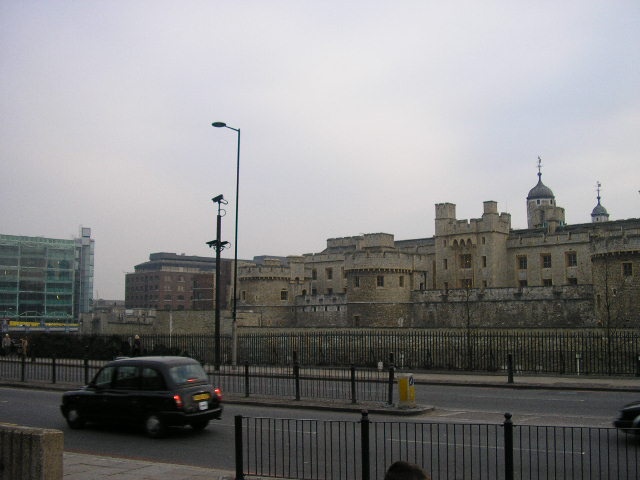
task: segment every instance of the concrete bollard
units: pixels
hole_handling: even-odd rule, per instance
[[[63,432],[59,430],[27,427],[10,424],[0,423],[0,480],[63,480],[63,459],[64,439]]]

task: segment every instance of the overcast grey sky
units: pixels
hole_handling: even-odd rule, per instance
[[[385,231],[399,240],[433,236],[435,203],[455,202],[459,219],[481,217],[483,200],[497,200],[499,210],[512,213],[512,228],[526,228],[525,197],[537,180],[537,156],[543,157],[543,182],[552,189],[570,224],[588,222],[596,200],[596,181],[602,182],[602,202],[613,219],[640,217],[640,1],[603,1],[257,1],[57,1],[3,0],[0,4],[0,77],[1,233],[66,238],[77,236],[80,225],[91,228],[96,242],[95,298],[124,298],[124,275],[158,251],[215,256],[204,243],[215,238],[216,210],[210,199],[220,193],[230,200],[223,222],[223,239],[233,241],[237,133],[211,127],[213,120],[241,129],[239,256],[292,255],[321,251],[329,238]],[[232,259],[233,248],[222,253]]]

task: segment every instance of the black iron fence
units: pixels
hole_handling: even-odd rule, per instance
[[[392,389],[395,380],[393,367],[383,370],[355,367],[344,368],[336,367],[328,368],[302,367],[295,363],[291,366],[259,366],[246,364],[239,367],[224,365],[217,369],[212,365],[204,365],[211,381],[215,385],[220,386],[225,394],[238,394],[246,396],[271,396],[284,399],[300,400],[305,399],[337,400],[348,401],[352,403],[367,402],[393,403]],[[6,381],[25,382],[60,383],[80,386],[89,383],[99,368],[106,364],[105,360],[43,358],[19,356],[0,357],[0,379]]]
[[[293,353],[297,352],[299,364],[307,366],[345,366],[376,367],[381,362],[387,364],[388,352],[394,352],[396,367],[417,370],[460,370],[493,372],[506,370],[508,354],[512,356],[515,373],[626,375],[640,375],[640,329],[575,329],[547,330],[513,329],[472,329],[327,329],[321,330],[279,329],[239,332],[237,340],[237,365],[294,365]],[[116,356],[131,354],[131,336],[36,333],[30,335],[29,354],[37,357],[66,356],[81,358],[111,359]],[[214,363],[215,335],[172,335],[146,334],[141,337],[144,354],[172,354],[192,356],[204,363]],[[224,335],[221,339],[221,362],[226,365],[232,364],[232,338]]]
[[[236,478],[259,477],[306,479],[312,480],[360,478],[364,480],[382,479],[388,466],[399,459],[420,465],[434,478],[443,479],[524,479],[640,479],[640,446],[637,437],[623,434],[612,428],[568,427],[514,425],[510,414],[506,414],[504,424],[453,424],[410,422],[372,422],[364,411],[360,421],[303,420],[299,419],[235,417]]]
[[[506,370],[507,354],[513,355],[515,371],[525,373],[595,374],[634,375],[640,373],[640,329],[581,329],[577,330],[475,329],[324,330],[308,330],[244,333],[238,337],[239,358],[246,359],[249,363],[278,364],[290,362],[293,350],[298,352],[300,364],[309,365],[362,365],[373,366],[387,358],[388,352],[395,352],[396,366],[416,369],[495,371]]]
[[[259,366],[246,364],[239,367],[222,365],[218,371],[211,366],[205,366],[213,384],[221,386],[223,392],[248,396],[255,395],[294,399],[346,400],[352,403],[369,402],[392,403],[388,395],[390,381],[392,386],[395,380],[393,367],[382,370],[358,367],[301,367],[296,364],[289,366]]]

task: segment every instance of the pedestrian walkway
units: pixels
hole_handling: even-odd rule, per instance
[[[64,468],[63,480],[106,480],[110,479],[125,480],[232,480],[236,477],[234,472],[217,470],[190,466],[145,461],[133,459],[91,455],[71,452],[64,452],[63,462]]]
[[[75,452],[65,452],[63,460],[64,466],[64,480],[174,480],[178,478],[182,480],[230,480],[235,478],[235,472],[189,466],[145,461],[137,459],[91,455]],[[591,390],[640,392],[640,377],[545,376],[529,375],[514,375],[512,384],[506,375],[459,373],[434,373],[421,371],[413,374],[416,384],[436,384],[478,387],[491,387],[569,390]],[[405,415],[422,414],[432,408],[427,405],[419,405],[413,409],[400,408],[378,404],[354,404],[336,402],[306,401],[293,402],[289,399],[266,399],[262,397],[245,397],[237,395],[225,395],[226,403],[260,404],[286,408],[302,408],[314,410],[367,410],[380,413]],[[28,385],[11,382],[12,386],[65,389],[70,386],[45,384]]]

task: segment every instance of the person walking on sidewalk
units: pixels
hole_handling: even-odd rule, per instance
[[[29,344],[28,340],[26,336],[25,336],[21,338],[20,343],[21,341],[21,347],[20,345],[21,350],[20,352],[22,356],[26,358],[28,354],[28,344]]]
[[[141,355],[141,341],[140,336],[136,334],[134,338],[132,350],[132,356],[136,357]]]
[[[3,336],[2,341],[2,355],[5,356],[11,355],[10,354],[13,346],[11,338],[9,334],[8,333]]]

